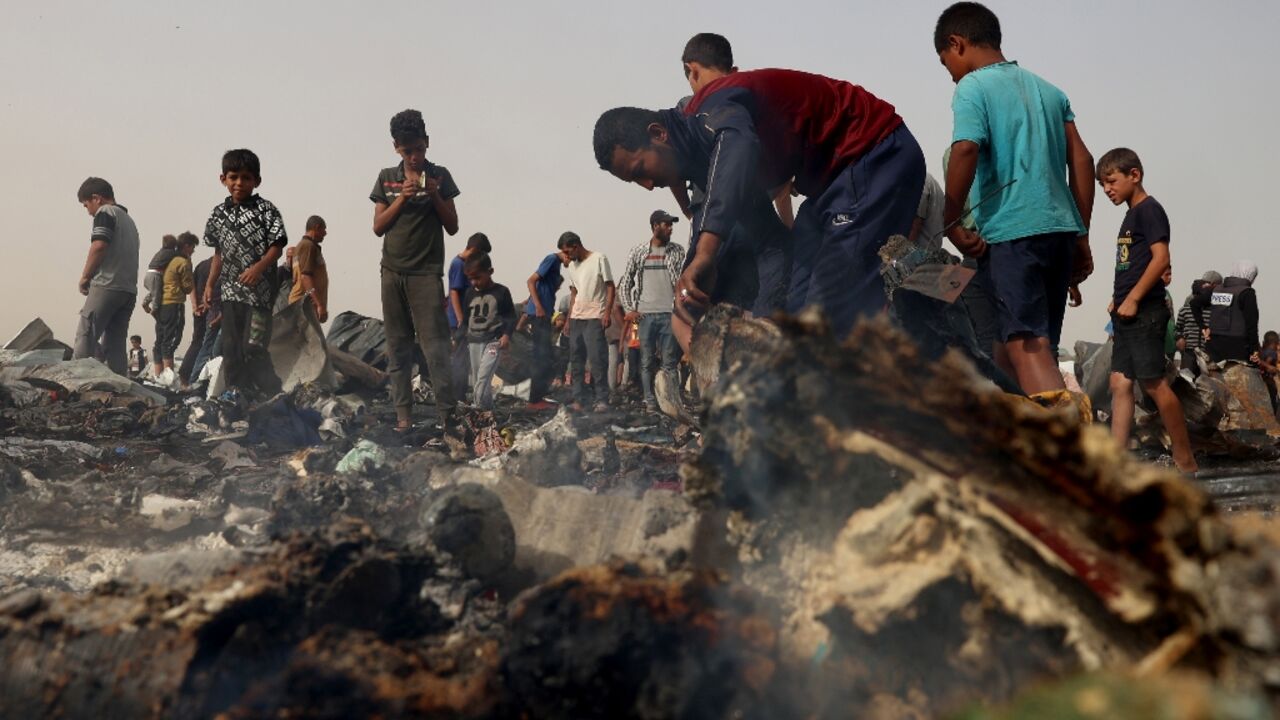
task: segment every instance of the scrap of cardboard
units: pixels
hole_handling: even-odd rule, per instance
[[[932,263],[919,266],[904,279],[900,287],[952,304],[959,296],[975,275],[975,270],[958,265],[940,264]]]

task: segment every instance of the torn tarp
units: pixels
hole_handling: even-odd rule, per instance
[[[4,349],[0,349],[0,366],[26,366],[52,364],[65,360],[63,351],[57,348],[24,351]]]
[[[286,307],[274,316],[272,326],[272,337],[269,350],[273,367],[282,384],[282,388],[286,393],[301,384],[308,383],[331,389],[335,388],[335,380],[327,349],[324,335],[312,304],[308,302],[297,302]]]
[[[140,400],[154,406],[164,405],[167,401],[163,396],[111,371],[108,367],[96,359],[84,358],[44,365],[22,366],[11,366],[0,368],[0,383],[8,383],[21,380],[33,385],[60,388],[70,393],[82,393],[92,391],[104,391],[136,397]]]
[[[41,318],[35,318],[29,323],[13,338],[2,347],[6,350],[24,352],[38,350],[61,350],[61,357],[55,359],[64,360],[70,360],[72,356],[72,349],[65,344],[55,339],[51,330]]]

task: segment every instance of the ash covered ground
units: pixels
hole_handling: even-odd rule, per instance
[[[888,324],[866,322],[841,346],[815,316],[770,323],[718,310],[699,325],[692,352],[700,401],[685,410],[691,425],[643,412],[637,398],[624,398],[607,414],[532,411],[505,397],[494,412],[467,411],[462,438],[448,439],[427,420],[400,435],[366,348],[332,343],[314,377],[260,406],[101,382],[93,373],[6,355],[0,449],[0,714],[9,717],[330,717],[527,718],[1036,717],[1039,708],[1094,702],[1104,717],[1270,717],[1280,706],[1280,563],[1271,523],[1276,495],[1266,432],[1203,433],[1219,455],[1199,482],[1118,450],[1105,432],[1064,411],[1045,411],[998,392],[954,354],[930,361]]]

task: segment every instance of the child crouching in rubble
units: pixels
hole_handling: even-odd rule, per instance
[[[220,338],[226,388],[256,395],[270,396],[280,391],[281,384],[272,367],[267,350],[271,335],[271,312],[276,286],[269,276],[287,243],[287,237],[281,213],[274,205],[254,192],[261,182],[259,157],[248,149],[228,150],[223,156],[220,180],[229,192],[228,197],[213,209],[204,233],[204,242],[215,251],[203,297],[205,304],[212,303],[215,284],[221,291],[222,316]]]
[[[1133,380],[1137,381],[1156,404],[1171,442],[1174,462],[1183,473],[1195,473],[1198,468],[1190,443],[1182,406],[1166,379],[1165,336],[1171,312],[1166,302],[1162,277],[1170,266],[1170,225],[1163,207],[1143,189],[1144,172],[1137,154],[1126,148],[1117,148],[1106,153],[1097,163],[1097,178],[1105,194],[1116,206],[1124,202],[1129,208],[1121,225],[1117,245],[1113,299],[1108,309],[1113,321],[1114,339],[1112,362],[1112,435],[1121,446],[1127,448],[1134,412]]]
[[[483,252],[470,256],[464,263],[464,273],[470,285],[462,301],[462,311],[455,337],[459,343],[465,341],[469,347],[470,365],[469,377],[476,407],[487,410],[493,407],[492,379],[496,371],[501,353],[507,349],[517,321],[515,308],[508,288],[493,281],[493,266],[489,255]]]

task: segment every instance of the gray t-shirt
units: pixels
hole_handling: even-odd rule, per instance
[[[643,314],[672,312],[674,294],[669,272],[666,266],[666,255],[671,245],[667,244],[659,247],[650,246],[641,268],[643,274],[637,311]]]
[[[107,243],[107,251],[90,285],[137,295],[139,256],[139,237],[136,225],[124,207],[116,204],[102,205],[94,217],[91,237],[91,241],[103,241]]]

